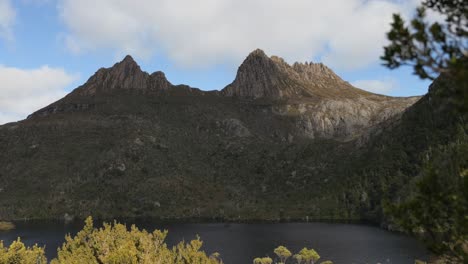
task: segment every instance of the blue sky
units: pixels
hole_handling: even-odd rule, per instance
[[[111,66],[128,54],[132,55],[144,70],[150,72],[162,70],[173,84],[186,84],[206,90],[221,89],[234,79],[237,68],[248,53],[256,48],[264,49],[267,54],[284,57],[288,62],[301,61],[323,62],[346,80],[363,89],[394,96],[412,96],[426,93],[429,82],[420,80],[412,74],[412,69],[406,68],[391,71],[381,66],[378,58],[385,43],[385,34],[393,12],[398,12],[408,17],[419,1],[361,0],[331,0],[327,1],[303,0],[280,1],[274,0],[205,0],[199,1],[177,0],[121,0],[117,1],[105,0],[0,0],[0,124],[25,118],[30,113],[58,99],[88,79],[98,68]]]

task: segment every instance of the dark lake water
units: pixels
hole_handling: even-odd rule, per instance
[[[204,243],[203,249],[208,253],[219,252],[225,264],[251,264],[254,257],[274,256],[273,249],[279,245],[283,245],[295,252],[304,247],[313,248],[322,256],[321,260],[332,260],[335,264],[374,263],[414,264],[414,259],[427,259],[428,253],[421,244],[412,238],[404,235],[386,231],[373,226],[353,224],[321,223],[289,223],[267,224],[223,224],[219,223],[199,224],[157,224],[145,222],[136,225],[147,230],[160,229],[169,229],[167,244],[172,245],[184,239],[188,241],[200,235]],[[75,234],[81,228],[83,224],[44,223],[31,223],[17,223],[17,229],[6,232],[0,232],[0,239],[8,245],[19,236],[28,246],[37,243],[41,245],[47,245],[46,252],[49,260],[56,256],[56,250],[63,242],[65,233]]]

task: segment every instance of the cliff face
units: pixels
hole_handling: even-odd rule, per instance
[[[291,66],[281,58],[275,56],[269,57],[261,50],[255,50],[247,57],[238,70],[235,80],[221,91],[223,95],[232,97],[258,99],[267,99],[277,103],[272,107],[274,114],[292,117],[295,123],[295,135],[311,138],[319,137],[346,140],[356,137],[369,128],[400,113],[419,99],[419,97],[401,98],[395,98],[373,94],[354,87],[342,79],[326,66],[320,63],[295,63]]]
[[[87,82],[62,99],[32,114],[27,120],[0,126],[0,172],[0,218],[59,217],[66,213],[78,216],[93,215],[103,217],[129,216],[182,218],[189,217],[216,217],[228,219],[275,219],[282,217],[334,218],[339,219],[360,218],[359,210],[347,208],[349,197],[343,197],[344,187],[355,175],[354,160],[363,152],[359,149],[373,141],[369,137],[381,129],[399,122],[401,116],[418,98],[394,98],[370,93],[351,86],[322,64],[304,63],[288,64],[278,57],[268,57],[258,49],[248,56],[239,69],[235,80],[221,91],[208,92],[182,85],[173,86],[161,72],[150,74],[143,72],[130,56],[110,68],[98,70]]]
[[[147,73],[142,71],[140,67],[131,56],[126,56],[122,61],[107,69],[106,68],[102,68],[95,73],[77,92],[83,95],[92,95],[99,92],[109,92],[118,89],[124,89],[137,90],[141,92],[148,92],[163,91],[169,89],[172,85],[166,78],[163,72],[158,71],[150,75]]]

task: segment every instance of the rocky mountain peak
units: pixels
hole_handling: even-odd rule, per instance
[[[295,72],[299,74],[300,78],[305,81],[318,81],[318,82],[326,80],[343,81],[341,78],[328,67],[322,63],[318,63],[308,62],[303,63],[295,62],[292,66]]]
[[[128,64],[133,64],[137,65],[137,64],[131,55],[126,55],[122,61],[119,63]]]
[[[247,56],[247,59],[250,58],[258,57],[263,58],[268,58],[268,57],[265,52],[261,49],[258,48],[254,50]]]
[[[255,98],[266,97],[278,98],[283,96],[282,90],[278,88],[288,79],[286,74],[281,69],[282,67],[278,65],[279,63],[266,55],[262,50],[256,49],[248,55],[244,61],[238,69],[236,77],[233,83],[232,83],[223,89],[223,93],[228,96],[251,97]]]
[[[312,63],[312,62],[288,64],[283,58],[276,56],[268,57],[261,49],[256,49],[248,55],[239,68],[235,79],[232,83],[225,87],[222,92],[228,96],[233,96],[255,98],[259,98],[266,97],[275,99],[284,98],[317,97],[330,96],[333,91],[345,87],[350,89],[358,90],[344,81],[329,68],[321,63]],[[359,93],[358,91],[345,91],[349,95]]]
[[[140,67],[130,55],[127,55],[123,60],[115,64],[109,68],[102,68],[97,71],[84,85],[79,88],[79,92],[83,94],[94,94],[98,92],[108,92],[112,90],[118,89],[135,90],[143,92],[157,91],[166,90],[173,85],[168,81],[163,73],[159,71],[152,74],[151,75],[146,72],[142,71]]]

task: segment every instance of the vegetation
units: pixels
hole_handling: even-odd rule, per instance
[[[412,65],[415,74],[424,79],[436,79],[440,74],[446,85],[441,85],[436,94],[445,100],[445,105],[455,104],[454,111],[446,113],[458,119],[459,135],[449,139],[447,143],[437,145],[425,152],[426,156],[423,167],[418,170],[419,175],[403,200],[387,204],[386,213],[403,229],[420,237],[433,252],[442,256],[441,263],[468,263],[468,152],[467,127],[466,123],[468,103],[468,2],[460,0],[449,1],[443,0],[426,0],[418,10],[416,16],[408,27],[400,16],[395,13],[391,31],[387,34],[390,44],[384,48],[384,54],[381,58],[386,66],[392,69],[405,65]],[[426,14],[427,8],[439,14],[445,19],[444,23],[426,21]]]
[[[181,242],[170,249],[164,241],[168,232],[156,230],[151,233],[138,229],[134,224],[128,229],[125,225],[115,222],[111,224],[105,222],[101,228],[94,227],[92,218],[88,217],[85,221],[85,226],[73,237],[67,235],[63,244],[57,251],[57,258],[51,260],[50,264],[129,264],[133,263],[146,264],[223,264],[219,253],[214,253],[209,256],[201,250],[202,241],[198,238],[187,243]],[[0,264],[47,264],[44,247],[36,245],[27,248],[19,238],[8,247],[4,247],[3,241],[0,241]],[[300,264],[316,264],[320,257],[316,251],[312,249],[303,248],[299,253],[294,255],[295,263]],[[288,259],[292,254],[286,247],[280,246],[273,250],[279,260],[276,264],[286,264]],[[272,264],[273,260],[269,257],[253,259],[253,264]],[[332,264],[332,261],[326,261],[321,264]]]
[[[431,151],[420,175],[415,184],[415,188],[407,199],[400,203],[388,205],[387,211],[401,227],[421,238],[433,252],[443,256],[447,263],[466,263],[468,258],[468,136],[463,132],[454,142],[440,147]]]
[[[384,48],[384,55],[380,58],[384,61],[384,65],[392,69],[397,68],[403,65],[409,65],[413,66],[415,74],[424,79],[428,78],[434,80],[441,73],[452,73],[461,70],[466,71],[466,60],[468,56],[468,43],[466,38],[468,37],[468,2],[461,0],[425,0],[417,10],[417,14],[412,20],[409,26],[406,26],[404,21],[399,14],[394,14],[391,31],[386,34],[391,43]],[[445,19],[445,23],[441,24],[438,22],[428,22],[426,18],[427,9],[437,12]]]
[[[269,257],[265,257],[261,258],[255,258],[253,262],[255,264],[272,264],[273,262],[273,260]]]
[[[15,228],[15,225],[13,223],[5,221],[0,221],[0,231],[6,231],[11,230]]]
[[[399,14],[394,14],[391,31],[386,34],[391,43],[384,48],[384,55],[380,58],[384,61],[384,65],[391,69],[397,68],[404,65],[408,65],[412,66],[416,75],[423,79],[436,79],[440,74],[444,74],[450,78],[458,81],[460,85],[451,88],[459,87],[460,89],[453,90],[451,94],[455,93],[458,105],[464,110],[468,110],[468,2],[463,0],[425,0],[417,10],[416,16],[412,19],[410,25],[406,25],[404,21]],[[438,14],[445,19],[444,23],[434,22],[428,22],[426,16],[428,9]]]
[[[318,253],[314,249],[310,249],[304,248],[296,254],[292,255],[290,250],[283,246],[278,246],[274,251],[279,261],[274,263],[279,264],[286,264],[288,260],[291,255],[295,261],[292,263],[303,264],[316,264],[320,257]],[[262,258],[255,258],[253,262],[255,264],[270,264],[274,261],[268,257]],[[320,263],[321,264],[333,264],[333,262],[328,260]]]
[[[287,248],[283,246],[278,246],[274,251],[274,252],[278,257],[280,259],[280,263],[286,263],[287,260],[292,254]]]
[[[210,256],[201,251],[202,243],[199,238],[193,240],[188,243],[182,242],[170,249],[164,241],[168,232],[156,230],[151,233],[133,226],[128,230],[126,226],[115,222],[112,224],[104,223],[103,228],[95,228],[91,217],[86,219],[84,228],[74,237],[67,235],[65,239],[65,243],[58,250],[58,257],[50,262],[52,264],[86,264],[90,263],[111,264],[129,264],[133,263],[150,264],[156,263],[163,264],[222,264],[219,254],[215,253]],[[3,243],[0,241],[0,264],[45,264],[47,261],[44,253],[44,249],[36,245],[31,248],[25,247],[23,243],[19,240],[13,242],[9,248],[4,248]]]
[[[0,264],[43,264],[47,263],[47,258],[46,260],[44,248],[35,245],[32,247],[27,247],[21,242],[19,238],[8,247],[4,247],[3,242],[4,241],[0,241]]]

